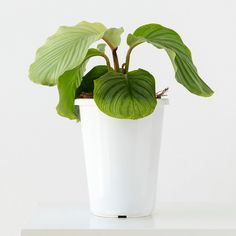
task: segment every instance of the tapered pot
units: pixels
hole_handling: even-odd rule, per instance
[[[136,217],[147,216],[151,214],[154,207],[156,195],[156,187],[158,164],[160,148],[163,118],[164,106],[168,103],[168,99],[158,99],[158,103],[154,112],[150,115],[144,118],[136,120],[119,119],[113,118],[101,112],[96,105],[93,99],[79,99],[78,103],[80,107],[81,124],[85,158],[91,212],[96,215],[107,217]]]

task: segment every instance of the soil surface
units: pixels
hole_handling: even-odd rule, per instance
[[[169,89],[170,88],[165,88],[165,89],[160,91],[156,93],[156,98],[160,98],[159,99],[163,97],[163,96],[167,96],[167,94],[166,94]],[[93,98],[93,93],[82,92],[79,97],[80,98]]]

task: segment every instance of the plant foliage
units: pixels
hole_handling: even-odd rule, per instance
[[[176,80],[192,93],[201,96],[205,97],[212,96],[213,92],[209,86],[201,79],[194,64],[190,50],[183,42],[179,35],[173,30],[162,26],[158,24],[146,24],[136,29],[133,34],[129,34],[127,38],[128,49],[125,61],[120,68],[117,51],[120,44],[123,28],[108,28],[100,23],[90,23],[84,21],[72,27],[63,26],[59,28],[57,32],[49,38],[43,46],[37,50],[35,61],[31,65],[29,71],[29,77],[33,82],[50,86],[57,85],[59,96],[59,102],[57,106],[57,113],[70,119],[79,120],[79,109],[74,104],[76,98],[80,97],[82,93],[91,93],[97,105],[100,110],[110,116],[123,119],[138,119],[146,116],[152,113],[156,107],[157,101],[155,94],[155,79],[150,73],[142,69],[129,71],[131,53],[136,46],[145,42],[151,44],[156,48],[165,50],[170,58],[174,68]],[[85,75],[86,65],[89,59],[96,56],[105,58],[106,65],[98,65],[93,68]],[[111,66],[109,58],[106,54],[106,44],[111,50],[113,58],[114,68]],[[96,42],[101,40],[105,41],[98,44],[97,49],[90,47]]]

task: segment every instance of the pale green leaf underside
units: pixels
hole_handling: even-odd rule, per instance
[[[102,43],[101,43],[97,45],[97,49],[102,52],[104,53],[105,52],[106,44]]]
[[[214,93],[209,86],[201,79],[197,72],[196,68],[193,63],[190,50],[186,46],[180,37],[176,32],[172,30],[157,24],[147,24],[136,29],[134,33],[129,35],[127,39],[127,42],[130,47],[134,47],[141,43],[146,42],[151,44],[160,49],[165,49],[167,52],[171,60],[175,70],[175,74],[176,80],[189,90],[191,92],[197,95],[204,96],[210,96]]]
[[[63,75],[59,77],[57,85],[59,94],[59,102],[56,109],[59,115],[66,117],[70,119],[75,119],[79,121],[78,113],[75,105],[74,104],[76,92],[81,83],[83,75],[85,70],[86,64],[89,59],[90,58],[96,56],[104,56],[104,54],[96,49],[89,49],[86,56],[81,64],[75,68],[69,71],[66,71]]]
[[[35,62],[30,66],[29,75],[30,79],[34,82],[46,85],[54,85],[57,83],[57,79],[66,71],[71,70],[81,64],[84,59],[91,44],[98,40],[102,38],[104,34],[107,29],[103,24],[97,23],[81,22],[75,26],[69,27],[64,26],[59,28],[59,29],[55,34],[48,38],[47,42],[37,51],[36,56]]]
[[[101,111],[108,115],[116,118],[127,119],[136,119],[144,117],[150,114],[154,111],[157,102],[155,96],[155,81],[153,76],[149,72],[139,69],[128,73],[125,75],[121,73],[117,73],[112,71],[106,74],[98,79],[94,81],[94,99],[97,105]]]
[[[113,48],[117,48],[120,44],[121,40],[121,35],[124,31],[125,30],[121,27],[122,28],[111,28],[106,31],[103,37],[105,41],[109,42],[109,43]]]
[[[83,73],[85,63],[82,64],[84,65],[75,68],[69,71],[67,71],[60,77],[59,77],[57,85],[59,94],[59,102],[56,108],[59,115],[66,117],[70,119],[75,119],[79,120],[79,118],[76,113],[74,102],[75,98],[75,92],[78,87],[79,87]]]

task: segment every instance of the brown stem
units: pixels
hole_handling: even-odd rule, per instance
[[[117,52],[116,52],[118,48],[114,48],[116,49],[112,49],[112,53],[114,65],[114,70],[117,72],[119,72],[119,62],[117,54]]]
[[[114,70],[117,72],[119,72],[119,62],[117,54],[117,49],[119,48],[114,48],[109,41],[107,41],[104,37],[103,40],[107,43],[110,48],[112,52],[113,61],[114,65]]]
[[[125,69],[126,63],[123,63],[121,67],[123,75],[124,73],[125,75]]]
[[[166,96],[166,92],[170,89],[169,88],[165,88],[165,89],[156,93],[156,98],[161,98],[162,96]]]

